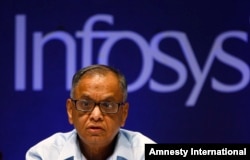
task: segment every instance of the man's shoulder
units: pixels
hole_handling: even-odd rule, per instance
[[[64,147],[67,143],[71,143],[68,141],[75,141],[76,137],[76,132],[75,130],[71,130],[73,131],[62,133],[64,132],[59,132],[54,134],[47,138],[41,141],[29,149],[26,154],[27,157],[38,156],[38,155],[42,157],[46,154],[50,153],[54,155],[56,154],[60,155],[59,154]]]
[[[122,157],[126,159],[139,159],[141,160],[146,158],[144,156],[145,152],[145,144],[154,143],[156,143],[148,137],[139,132],[124,129],[120,129],[119,133],[118,140],[113,157]]]
[[[120,132],[122,136],[123,136],[130,142],[134,145],[136,146],[140,146],[148,143],[157,143],[153,141],[153,140],[139,132],[135,131],[128,130],[124,129],[120,129]]]
[[[38,143],[37,145],[53,146],[57,146],[59,147],[63,145],[70,139],[74,136],[76,136],[76,132],[77,131],[73,130],[69,132],[58,132],[43,140]]]

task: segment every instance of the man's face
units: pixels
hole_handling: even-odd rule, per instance
[[[96,145],[105,146],[111,143],[114,138],[118,132],[120,127],[124,125],[127,117],[128,111],[128,103],[120,107],[117,113],[107,114],[109,113],[102,113],[99,106],[95,106],[92,112],[84,112],[76,110],[73,102],[69,98],[67,101],[67,110],[69,121],[75,127],[82,142],[87,145]],[[105,75],[99,75],[83,76],[75,88],[74,96],[73,98],[78,100],[81,99],[89,100],[97,102],[107,101],[118,102],[116,103],[123,102],[123,95],[118,81],[115,75],[109,73]]]

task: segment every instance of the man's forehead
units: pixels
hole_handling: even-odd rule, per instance
[[[109,73],[103,74],[93,74],[83,75],[80,79],[77,84],[86,83],[91,83],[95,84],[95,83],[97,80],[99,84],[99,81],[104,83],[102,84],[104,85],[115,85],[115,86],[119,85],[119,80],[118,78],[114,73],[110,72]],[[109,80],[106,80],[107,79]]]
[[[107,94],[102,94],[101,96],[101,100],[114,100],[116,95],[112,93],[105,93]],[[85,92],[84,92],[80,95],[80,99],[95,100],[95,97],[89,93]]]

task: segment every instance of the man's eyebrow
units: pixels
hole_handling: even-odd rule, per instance
[[[80,99],[93,99],[89,96],[90,95],[84,94],[80,96]]]
[[[107,95],[109,96],[105,97],[100,101],[113,101],[116,99],[112,96],[114,95]],[[80,99],[93,100],[94,101],[93,97],[92,99],[91,96],[87,94],[84,94],[80,96]]]

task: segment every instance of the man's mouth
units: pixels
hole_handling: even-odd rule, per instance
[[[89,128],[88,126],[88,131],[93,134],[97,134],[102,132],[105,130],[101,127],[99,126],[90,126]]]

